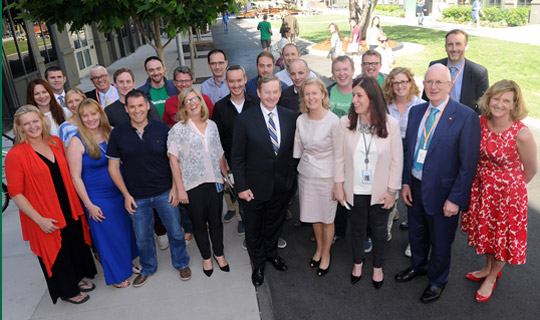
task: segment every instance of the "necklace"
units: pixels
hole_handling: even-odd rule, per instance
[[[365,134],[373,134],[374,132],[374,127],[370,124],[363,123],[359,118],[359,124],[358,131]]]

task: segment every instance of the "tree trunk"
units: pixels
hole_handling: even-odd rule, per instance
[[[191,69],[194,74],[195,72],[195,44],[194,42],[193,31],[191,27],[189,29],[189,34],[190,52],[190,59]]]
[[[363,0],[363,3],[361,11],[361,18],[359,22],[359,25],[362,31],[363,38],[366,39],[366,33],[370,25],[371,21],[371,15],[376,6],[377,6],[378,0],[371,0],[371,4],[368,3],[368,0]]]

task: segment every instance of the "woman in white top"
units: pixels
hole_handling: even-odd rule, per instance
[[[329,30],[331,34],[331,47],[328,54],[328,58],[332,58],[332,61],[343,54],[342,49],[342,40],[343,38],[336,23],[331,23],[329,26]]]
[[[65,97],[66,105],[67,107],[73,115],[58,127],[58,135],[63,142],[66,147],[68,146],[71,139],[78,131],[76,116],[78,107],[85,98],[86,100],[86,95],[80,89],[76,88],[72,88],[66,92]]]
[[[362,271],[364,255],[364,244],[368,223],[372,230],[373,250],[373,257],[372,262],[373,268],[372,283],[377,290],[382,286],[384,278],[383,270],[385,247],[387,240],[387,224],[388,216],[395,203],[397,192],[401,187],[401,179],[403,164],[403,152],[398,121],[392,117],[387,115],[387,108],[382,91],[376,79],[364,76],[353,81],[353,94],[352,103],[348,116],[341,117],[338,141],[336,148],[336,171],[335,175],[336,189],[335,198],[346,207],[350,208],[350,213],[353,259],[354,266],[351,275],[351,280],[353,284],[359,281],[362,275]]]
[[[186,88],[179,94],[178,121],[170,130],[167,144],[174,182],[179,194],[180,202],[187,205],[188,213],[193,225],[193,234],[203,259],[203,271],[209,278],[213,272],[212,259],[212,253],[220,269],[226,272],[230,270],[229,266],[224,256],[222,213],[223,189],[223,180],[222,175],[227,176],[226,164],[217,126],[213,121],[208,119],[209,111],[200,93],[192,88]],[[209,236],[212,243],[212,251],[210,247]]]
[[[27,89],[26,103],[36,106],[49,120],[50,124],[50,134],[57,136],[58,134],[58,127],[68,118],[73,114],[66,108],[60,106],[54,97],[54,94],[51,87],[45,80],[39,79],[34,79],[28,84]]]
[[[379,34],[383,33],[382,29],[380,25],[380,19],[378,16],[374,16],[372,20],[371,27],[369,27],[366,37],[366,41],[369,48],[370,49],[375,49],[379,44],[378,38]]]
[[[300,90],[300,109],[302,113],[297,120],[293,157],[300,159],[298,167],[298,176],[300,215],[300,221],[312,224],[318,249],[311,258],[310,267],[318,267],[317,276],[323,276],[328,272],[330,263],[330,250],[334,234],[334,220],[337,203],[333,197],[332,193],[334,189],[334,148],[336,144],[339,119],[333,112],[329,112],[330,103],[324,83],[318,78],[310,78],[305,81]]]

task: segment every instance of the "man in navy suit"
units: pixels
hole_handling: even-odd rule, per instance
[[[412,251],[411,266],[397,274],[395,278],[399,282],[407,282],[418,276],[427,274],[429,283],[420,300],[425,303],[434,301],[439,298],[447,282],[451,257],[451,247],[459,221],[459,211],[468,209],[471,186],[474,179],[479,155],[480,139],[480,127],[478,115],[470,108],[453,100],[449,96],[452,84],[448,68],[441,64],[435,64],[429,68],[424,77],[424,87],[430,102],[415,106],[410,110],[405,142],[402,196],[408,206],[409,236]]]
[[[439,63],[447,66],[451,73],[451,79],[453,86],[450,93],[450,97],[454,100],[463,104],[471,108],[480,114],[477,104],[478,100],[489,87],[488,72],[485,67],[465,58],[465,52],[468,47],[468,35],[464,30],[454,29],[447,33],[446,38],[445,49],[447,53],[447,58],[442,59],[430,62],[430,66]],[[423,99],[427,101],[430,98],[426,96],[426,92],[424,91]]]
[[[236,189],[244,210],[244,220],[246,231],[246,243],[248,252],[253,265],[252,281],[255,286],[261,286],[264,280],[264,271],[265,261],[271,262],[277,270],[284,271],[288,269],[285,262],[277,253],[278,239],[283,227],[288,201],[290,197],[296,172],[296,161],[292,158],[294,137],[296,125],[296,113],[288,109],[277,105],[281,92],[281,85],[279,79],[272,75],[266,75],[259,78],[257,93],[261,101],[259,107],[252,107],[239,114],[236,118],[234,128],[231,157],[231,165],[234,176]]]

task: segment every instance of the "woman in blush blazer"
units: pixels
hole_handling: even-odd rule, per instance
[[[355,80],[353,84],[353,95],[352,102],[348,115],[341,118],[336,151],[336,170],[334,179],[337,185],[334,197],[343,205],[349,208],[351,225],[353,260],[354,265],[350,279],[353,284],[361,279],[364,254],[364,242],[368,223],[372,230],[373,250],[373,270],[372,283],[377,290],[382,286],[384,277],[382,269],[384,262],[384,255],[387,238],[387,222],[389,214],[394,205],[397,198],[397,192],[401,186],[401,177],[403,165],[403,154],[399,123],[396,119],[387,114],[387,105],[384,99],[382,91],[376,80],[364,76]]]

